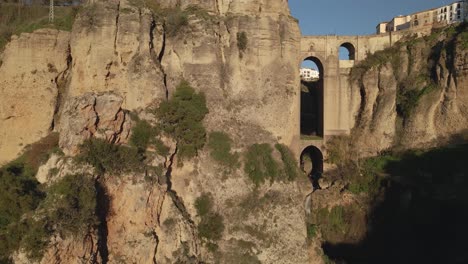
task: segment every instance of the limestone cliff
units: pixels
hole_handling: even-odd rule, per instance
[[[19,37],[15,36],[0,56],[0,89],[2,96],[0,107],[0,165],[16,157],[25,146],[34,142],[47,135],[54,126],[54,114],[58,100],[60,87],[68,67],[69,59],[69,33],[55,30],[42,29],[30,34],[26,33]]]
[[[51,30],[42,30],[16,37],[5,49],[0,68],[0,81],[2,89],[0,130],[1,164],[19,155],[24,145],[36,141],[51,131],[60,132],[60,147],[66,155],[76,155],[80,143],[89,138],[102,138],[116,144],[128,142],[131,126],[130,111],[145,118],[146,111],[171,97],[181,80],[186,80],[198,91],[205,92],[209,112],[203,123],[208,131],[221,130],[232,136],[235,150],[241,150],[253,143],[290,143],[298,122],[297,86],[299,82],[297,58],[300,42],[298,23],[290,16],[286,0],[233,1],[229,0],[195,1],[159,1],[160,6],[155,9],[135,1],[111,0],[107,1],[89,1],[81,10],[70,33]],[[147,182],[145,174],[107,175],[99,178],[98,208],[101,224],[98,230],[90,230],[85,238],[62,238],[59,233],[52,238],[41,263],[121,263],[236,263],[241,256],[255,263],[307,263],[307,255],[303,203],[304,193],[310,191],[306,183],[276,183],[255,188],[240,168],[225,176],[206,151],[200,151],[195,159],[181,167],[173,166],[178,158],[175,144],[166,138],[165,143],[171,147],[168,156],[156,156],[151,162],[164,168],[161,178]],[[200,220],[194,207],[194,199],[207,192],[211,193],[217,211],[224,216],[226,229],[214,255],[199,238],[196,227]],[[48,184],[76,169],[65,158],[52,158],[39,171],[38,178]],[[28,263],[32,261],[20,251],[14,254],[15,263]],[[183,16],[181,23],[172,23],[167,16]],[[239,45],[239,35],[245,35],[246,43]],[[52,177],[51,170],[59,172]]]
[[[381,151],[395,147],[402,149],[424,147],[452,140],[458,134],[464,133],[468,128],[468,86],[466,85],[468,76],[468,53],[466,47],[466,24],[455,27],[450,27],[444,30],[435,31],[432,35],[422,38],[407,38],[389,49],[370,56],[360,64],[355,67],[351,73],[353,101],[351,105],[351,111],[356,113],[353,135],[358,139],[356,144],[365,156],[373,155]]]

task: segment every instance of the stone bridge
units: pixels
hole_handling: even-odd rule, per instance
[[[403,32],[392,32],[385,34],[361,36],[339,36],[335,35],[317,36],[303,36],[301,40],[301,50],[298,64],[302,64],[304,60],[313,61],[319,69],[320,77],[318,81],[313,83],[301,82],[300,115],[300,131],[293,141],[293,148],[302,165],[305,156],[309,155],[313,163],[321,163],[315,169],[323,167],[323,154],[325,150],[325,141],[331,136],[349,134],[354,124],[355,113],[351,106],[351,100],[357,96],[352,94],[349,79],[351,68],[360,61],[365,59],[367,55],[391,46],[406,35],[411,34],[425,35],[429,32],[401,31]],[[349,52],[348,60],[340,60],[339,48],[344,48]]]

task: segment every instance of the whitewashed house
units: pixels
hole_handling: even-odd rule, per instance
[[[311,81],[319,79],[320,75],[318,70],[307,68],[301,68],[300,71],[300,76],[303,81]]]

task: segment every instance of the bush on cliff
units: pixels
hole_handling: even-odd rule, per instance
[[[214,246],[213,242],[221,239],[224,231],[224,222],[223,216],[218,213],[213,211],[213,204],[212,197],[208,194],[205,193],[196,199],[195,203],[195,207],[197,211],[198,215],[201,219],[200,223],[198,225],[198,234],[200,238],[204,240],[208,245]]]
[[[0,263],[7,263],[9,259],[10,254],[19,247],[22,238],[25,231],[20,222],[23,215],[32,213],[36,208],[45,196],[39,184],[35,178],[35,170],[21,161],[16,160],[0,169]]]
[[[45,197],[45,193],[42,187],[36,179],[35,176],[40,165],[47,161],[49,157],[52,153],[60,153],[58,146],[58,141],[59,137],[57,133],[52,133],[33,144],[26,146],[23,154],[15,160],[0,168],[0,263],[4,262],[8,262],[9,255],[20,246],[21,241],[28,230],[35,231],[36,229],[29,227],[22,219],[26,216],[31,215]]]
[[[11,253],[21,247],[25,250],[29,258],[37,260],[42,257],[44,248],[48,245],[49,238],[52,233],[57,231],[65,235],[76,234],[84,230],[83,226],[94,223],[95,203],[94,181],[88,177],[80,176],[68,176],[46,189],[35,178],[39,166],[49,158],[50,154],[59,152],[58,145],[58,134],[52,134],[31,145],[26,147],[26,151],[17,159],[0,168],[0,263],[8,263]]]
[[[90,138],[92,139],[85,140],[80,147],[81,152],[77,157],[77,161],[81,163],[86,163],[91,165],[96,169],[98,173],[107,173],[105,172],[116,174],[128,172],[138,172],[143,170],[144,166],[142,159],[144,159],[136,147],[123,146],[110,143],[103,139]]]
[[[138,148],[139,152],[145,152],[152,139],[156,136],[157,132],[147,121],[143,120],[137,120],[135,125],[132,130],[132,133],[130,139],[130,143],[134,146]]]
[[[96,215],[96,190],[93,179],[89,176],[85,175],[69,175],[47,188],[47,197],[41,204],[36,212],[36,216],[23,219],[19,230],[23,237],[21,241],[21,246],[32,260],[38,260],[43,257],[44,249],[48,246],[50,237],[54,233],[60,234],[62,237],[77,236],[81,237],[92,227],[96,227],[98,222]]]
[[[178,86],[173,97],[169,100],[161,103],[156,113],[161,123],[161,127],[164,132],[171,136],[177,141],[178,153],[181,160],[191,158],[197,155],[197,151],[204,147],[206,139],[206,132],[202,122],[205,116],[208,112],[205,97],[203,93],[197,93],[186,81],[182,81]]]
[[[220,164],[231,169],[237,167],[239,163],[239,157],[238,153],[231,153],[231,147],[232,141],[227,133],[221,132],[211,132],[209,135],[208,146],[210,150],[210,154],[212,158]]]
[[[245,161],[244,170],[256,186],[258,186],[263,183],[269,178],[271,183],[280,176],[279,175],[278,163],[274,159],[272,155],[273,149],[269,144],[252,144],[247,150],[245,154]]]
[[[97,203],[96,199],[97,193],[94,180],[88,175],[76,174],[78,175],[68,175],[48,188],[47,192],[47,196],[43,206],[45,208],[55,208],[48,214],[48,219],[54,226],[55,231],[67,235],[82,235],[92,227],[97,225],[98,221],[97,216],[95,215]]]
[[[248,43],[247,35],[246,32],[242,31],[237,33],[237,45],[240,52],[240,54],[241,54],[246,51]]]

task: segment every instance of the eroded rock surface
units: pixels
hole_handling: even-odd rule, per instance
[[[30,33],[24,33],[20,37],[14,36],[1,55],[1,62],[0,67],[0,92],[1,96],[0,103],[0,165],[16,157],[25,146],[34,142],[47,135],[53,127],[53,120],[60,88],[58,84],[68,68],[69,53],[68,48],[70,33],[48,29],[43,29]]]
[[[387,61],[380,65],[373,66],[354,82],[352,88],[356,97],[351,107],[356,113],[356,127],[353,133],[357,139],[357,146],[365,156],[373,155],[379,152],[396,146],[404,149],[411,148],[425,147],[446,142],[455,142],[458,135],[465,133],[468,128],[468,86],[466,85],[468,76],[468,54],[457,34],[447,36],[443,33],[439,33],[439,38],[435,41],[428,38],[405,42],[390,54]]]

